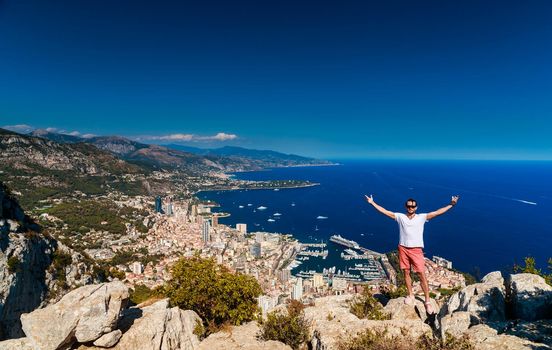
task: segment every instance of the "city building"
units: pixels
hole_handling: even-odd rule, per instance
[[[236,230],[237,230],[244,235],[247,234],[247,224],[242,223],[238,223],[237,225],[236,223]]]
[[[293,286],[291,298],[295,300],[301,300],[303,295],[303,283],[302,278],[298,278],[294,286]]]
[[[140,262],[133,262],[131,265],[131,269],[134,274],[142,274],[144,271],[144,267],[142,263]]]
[[[445,268],[452,269],[452,262],[441,257],[437,256],[433,256],[432,260],[438,265]]]
[[[267,313],[271,311],[272,309],[278,305],[278,297],[274,297],[265,295],[261,295],[258,299],[258,305],[261,309],[263,318],[267,317]]]
[[[277,274],[278,278],[279,281],[284,283],[288,281],[289,281],[290,277],[291,277],[291,273],[289,269],[282,269],[284,270],[279,270]]]
[[[261,250],[261,243],[257,242],[256,242],[252,244],[250,250],[251,255],[257,258],[262,256],[261,255],[262,251]]]
[[[155,199],[155,212],[158,213],[164,213],[163,211],[162,204],[162,200],[160,196],[157,196]]]
[[[347,280],[343,278],[333,278],[332,283],[332,289],[336,292],[342,292],[346,290],[347,288]]]
[[[322,287],[325,285],[323,275],[319,273],[315,273],[313,276],[313,287],[316,288]]]
[[[212,218],[212,226],[216,228],[217,226],[218,228],[218,217],[217,215],[213,215]]]
[[[259,243],[263,242],[265,237],[264,238],[264,233],[260,232],[257,232],[255,235],[255,239],[257,243]]]
[[[206,243],[210,242],[211,237],[210,236],[210,224],[209,220],[203,220],[202,225],[202,239],[204,243]]]

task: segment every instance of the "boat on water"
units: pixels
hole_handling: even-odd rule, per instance
[[[252,206],[252,204],[250,203],[248,203],[247,206]]]
[[[356,241],[346,239],[340,235],[336,234],[331,236],[330,239],[331,242],[341,245],[351,248],[360,249],[360,247]]]
[[[244,208],[244,206],[243,205],[239,205],[239,208]]]
[[[275,222],[275,220],[270,218],[266,221],[271,222]]]
[[[259,210],[265,210],[268,208],[264,206],[260,206],[256,209]]]
[[[328,217],[319,215],[316,219],[321,220],[328,219]]]
[[[274,213],[273,216],[280,216],[283,214],[276,212],[278,213]]]

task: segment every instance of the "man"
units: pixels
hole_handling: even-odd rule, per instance
[[[409,294],[405,301],[406,304],[412,305],[414,301],[414,296],[412,290],[412,283],[410,274],[411,266],[413,267],[415,272],[418,274],[425,297],[425,306],[427,314],[431,314],[435,313],[430,302],[428,282],[425,272],[425,261],[423,253],[424,242],[423,241],[423,231],[425,222],[445,213],[458,203],[459,196],[452,196],[451,201],[448,205],[430,213],[416,214],[417,206],[416,200],[412,199],[408,199],[405,204],[407,213],[394,213],[382,207],[374,202],[372,194],[369,196],[365,195],[367,202],[381,213],[397,221],[399,226],[400,234],[400,239],[398,247],[400,268],[403,270],[407,289]]]

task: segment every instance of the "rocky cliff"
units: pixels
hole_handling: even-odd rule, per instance
[[[26,313],[46,305],[49,300],[57,301],[66,290],[76,286],[93,282],[91,266],[83,262],[83,257],[79,254],[62,245],[52,238],[42,232],[39,226],[26,215],[4,184],[0,183],[0,339],[18,337],[23,336],[20,319],[21,314]],[[67,257],[65,262],[55,265],[56,259],[61,254]],[[58,282],[63,280],[63,286]]]

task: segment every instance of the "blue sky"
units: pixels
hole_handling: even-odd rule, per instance
[[[179,142],[204,147],[232,145],[288,152],[326,158],[368,157],[380,158],[552,159],[552,68],[552,2],[548,1],[331,1],[210,1],[66,0],[52,1],[0,0],[0,126],[24,125],[97,135],[117,134],[157,143]]]

